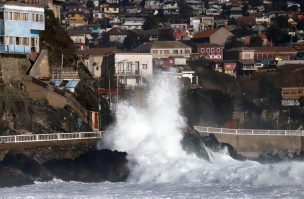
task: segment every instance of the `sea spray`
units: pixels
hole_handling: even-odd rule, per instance
[[[158,182],[182,182],[217,183],[227,185],[232,184],[245,184],[262,185],[266,184],[285,185],[304,184],[304,166],[303,162],[285,162],[274,164],[262,164],[252,161],[239,161],[235,160],[228,155],[226,150],[219,152],[208,151],[210,158],[210,162],[198,157],[194,154],[187,154],[183,149],[180,143],[183,136],[182,130],[185,126],[185,120],[179,112],[180,106],[179,96],[180,92],[180,85],[177,78],[161,75],[156,79],[154,84],[149,93],[147,100],[147,106],[143,108],[132,106],[125,102],[119,104],[116,112],[117,122],[109,131],[111,131],[105,136],[104,141],[105,146],[114,150],[124,151],[128,153],[128,159],[130,163],[131,174],[128,178],[129,182],[145,183]]]

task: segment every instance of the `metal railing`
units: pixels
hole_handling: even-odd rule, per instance
[[[304,136],[304,130],[269,130],[249,129],[234,129],[222,128],[208,127],[198,126],[194,126],[194,129],[200,133],[205,133],[220,134],[224,134],[243,135],[272,135],[279,136],[277,135],[284,136]]]
[[[0,136],[0,144],[3,143],[16,143],[35,142],[55,141],[78,140],[98,139],[102,138],[103,132],[104,131],[99,131],[97,132],[86,132],[66,133],[62,133],[42,134],[28,134],[18,135],[4,136]]]

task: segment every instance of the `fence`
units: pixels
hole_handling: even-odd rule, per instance
[[[55,141],[78,140],[97,139],[103,138],[102,137],[103,132],[101,131],[97,131],[99,132],[85,132],[67,133],[63,133],[43,134],[37,134],[21,135],[1,136],[0,137],[0,144],[3,143],[16,143],[35,142]]]
[[[269,130],[249,129],[236,129],[218,128],[210,127],[194,126],[194,129],[198,131],[200,133],[205,133],[220,134],[224,134],[243,135],[270,135],[279,136],[277,135],[286,136],[304,136],[304,130]]]

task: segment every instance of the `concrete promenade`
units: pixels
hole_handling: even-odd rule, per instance
[[[245,156],[250,157],[257,157],[263,153],[275,150],[288,151],[304,151],[304,130],[269,130],[247,129],[236,129],[218,128],[210,127],[194,126],[194,129],[199,132],[201,136],[206,136],[212,134],[216,137],[219,142],[224,143],[230,144],[237,152]]]

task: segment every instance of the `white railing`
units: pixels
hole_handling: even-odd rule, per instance
[[[102,138],[103,132],[101,131],[97,131],[99,132],[86,132],[66,133],[62,133],[42,134],[29,134],[5,136],[0,136],[0,144],[3,143],[17,143],[32,142],[36,142],[55,141],[74,140],[81,140],[94,139],[98,139]]]
[[[304,136],[304,130],[269,130],[249,129],[234,129],[222,128],[208,127],[198,126],[194,126],[194,129],[200,133],[205,133],[220,134],[224,134],[243,135],[274,135],[293,136]]]

